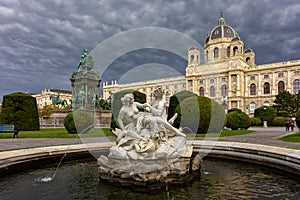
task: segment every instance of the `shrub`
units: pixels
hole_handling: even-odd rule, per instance
[[[259,118],[253,117],[250,118],[251,122],[251,126],[258,126],[262,125],[262,122]]]
[[[224,125],[225,116],[225,112],[222,106],[213,100],[206,97],[198,96],[193,96],[185,99],[176,106],[175,113],[178,113],[178,117],[181,127],[185,128],[186,127],[193,133],[219,133],[222,129]]]
[[[122,106],[121,97],[122,97],[126,94],[131,93],[134,95],[134,101],[137,102],[142,103],[146,103],[146,96],[145,94],[138,91],[133,90],[129,89],[130,90],[123,90],[113,94],[112,97],[112,101],[111,106],[112,104],[112,109],[111,126],[110,124],[111,129],[114,129],[119,128],[116,121],[120,110]]]
[[[277,117],[275,119],[274,117],[273,123],[272,121],[273,126],[285,126],[285,117]]]
[[[246,130],[250,127],[251,123],[251,121],[249,117],[246,113],[237,111],[233,111],[235,112],[231,112],[226,115],[226,126],[227,128],[231,128],[233,130],[238,130],[239,128],[242,129],[246,129]]]
[[[289,116],[289,112],[285,111],[281,111],[277,112],[277,117],[282,117],[287,118]]]
[[[36,100],[35,98],[28,94],[20,93],[12,93],[14,94],[9,94],[4,96],[3,98],[2,111],[0,117],[0,123],[7,124],[13,124],[21,131],[31,131],[38,130],[40,129],[38,112]]]
[[[176,112],[175,113],[175,109],[179,106],[178,110],[179,108],[180,110],[180,103],[185,99],[190,97],[194,97],[198,96],[194,93],[186,90],[185,91],[181,91],[177,93],[170,97],[169,103],[167,116],[168,120],[173,117]],[[176,119],[173,124],[174,127],[179,128],[180,124],[180,117]]]
[[[64,125],[68,133],[72,134],[79,133],[79,134],[88,132],[93,126],[94,124],[94,118],[86,111],[81,110],[77,110],[75,111],[70,113],[65,117],[64,121]]]
[[[269,107],[262,106],[258,108],[256,108],[254,113],[254,117],[260,118],[261,121],[267,121],[268,123],[268,125],[272,125],[272,123],[273,121],[276,116],[276,109],[272,107],[268,106]]]
[[[231,108],[233,109],[229,109],[228,112],[228,113],[233,112],[242,112],[240,109],[236,108]]]

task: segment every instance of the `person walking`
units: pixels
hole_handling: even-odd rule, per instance
[[[290,127],[290,119],[288,116],[285,121],[286,131],[289,131]]]
[[[291,131],[294,131],[295,121],[294,122],[293,117],[290,121],[290,125]]]

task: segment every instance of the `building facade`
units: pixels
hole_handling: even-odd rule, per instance
[[[260,65],[256,65],[255,60],[255,52],[251,49],[244,49],[244,43],[237,33],[232,27],[227,25],[226,21],[222,15],[218,21],[218,25],[212,29],[205,39],[204,44],[203,53],[196,47],[191,47],[188,51],[188,62],[185,76],[176,77],[126,84],[117,84],[115,81],[110,84],[104,83],[103,88],[103,98],[108,98],[111,93],[126,89],[135,89],[146,94],[149,102],[154,87],[159,86],[164,87],[166,94],[166,99],[178,92],[182,90],[189,90],[198,95],[208,97],[220,103],[225,109],[238,108],[250,115],[253,115],[255,109],[263,105],[268,106],[272,106],[276,95],[280,92],[285,90],[294,93],[300,91],[300,60],[294,60]],[[203,55],[204,61],[201,63],[201,52]]]
[[[45,89],[39,94],[32,94],[31,96],[35,97],[36,99],[38,108],[41,109],[45,106],[48,105],[52,105],[52,101],[50,98],[50,96],[57,96],[59,93],[60,99],[64,99],[67,100],[67,104],[69,105],[71,104],[72,96],[72,92],[70,91],[59,89]]]

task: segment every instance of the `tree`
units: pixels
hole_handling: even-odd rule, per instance
[[[262,106],[260,107],[256,109],[255,108],[254,117],[260,118],[259,119],[262,121],[267,121],[269,125],[271,125],[274,119],[277,115],[276,113],[276,109],[272,107],[268,106]]]
[[[178,113],[179,125],[185,132],[185,128],[188,128],[189,132],[202,134],[207,133],[220,133],[220,132],[224,126],[225,114],[224,108],[219,104],[215,101],[209,98],[195,95],[185,99],[176,106],[175,113]]]
[[[70,113],[65,117],[64,121],[64,125],[69,134],[82,133],[86,133],[92,128],[93,128],[94,123],[94,119],[87,111],[81,110],[77,110],[75,111]]]
[[[175,109],[179,106],[178,110],[179,108],[180,110],[180,103],[185,99],[191,97],[196,97],[197,95],[195,93],[185,90],[177,93],[170,97],[169,103],[167,116],[168,120],[173,117],[175,113]],[[180,124],[180,118],[177,118],[174,123],[173,126],[177,128],[179,128]]]
[[[295,113],[298,109],[300,105],[300,95],[298,91],[298,94],[292,94],[288,91],[279,92],[277,96],[276,94],[276,98],[274,101],[275,105],[273,107],[277,109],[277,112],[283,111],[287,111],[289,113]]]
[[[239,128],[241,129],[245,129],[247,130],[250,126],[251,124],[251,120],[247,114],[241,111],[231,111],[233,112],[229,112],[226,116],[226,126],[227,128],[231,128],[233,130],[238,130]]]
[[[9,94],[4,96],[3,98],[2,111],[0,117],[0,123],[7,124],[13,124],[20,130],[26,131],[33,130],[39,130],[40,126],[39,125],[39,119],[37,106],[36,99],[30,95],[29,94],[19,93],[12,93],[14,94]]]

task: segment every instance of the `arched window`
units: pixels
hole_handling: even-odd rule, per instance
[[[215,91],[215,87],[213,86],[211,86],[210,89],[210,97],[215,97],[216,95]]]
[[[209,55],[208,51],[206,51],[205,56],[205,62],[208,62],[208,55]]]
[[[279,81],[278,84],[278,93],[281,92],[283,92],[285,89],[285,83],[283,81]]]
[[[227,89],[226,85],[222,85],[221,90],[221,95],[222,97],[226,97],[227,95]]]
[[[238,47],[236,45],[233,49],[233,56],[239,55],[238,54]]]
[[[191,55],[190,58],[190,63],[193,63],[194,59],[194,55]]]
[[[256,86],[253,82],[250,86],[250,95],[256,95]]]
[[[230,46],[228,46],[227,49],[227,57],[230,57]]]
[[[295,79],[297,80],[294,80],[293,85],[293,92],[296,93],[300,91],[300,80],[299,79]]]
[[[265,94],[270,94],[270,84],[267,82],[265,82],[263,86],[264,95]]]
[[[200,87],[199,91],[199,95],[202,96],[204,96],[204,88],[202,87]]]
[[[249,65],[250,63],[251,59],[252,58],[248,57],[247,56],[246,61]]]
[[[214,50],[214,58],[218,58],[219,56],[219,49],[216,47]]]

